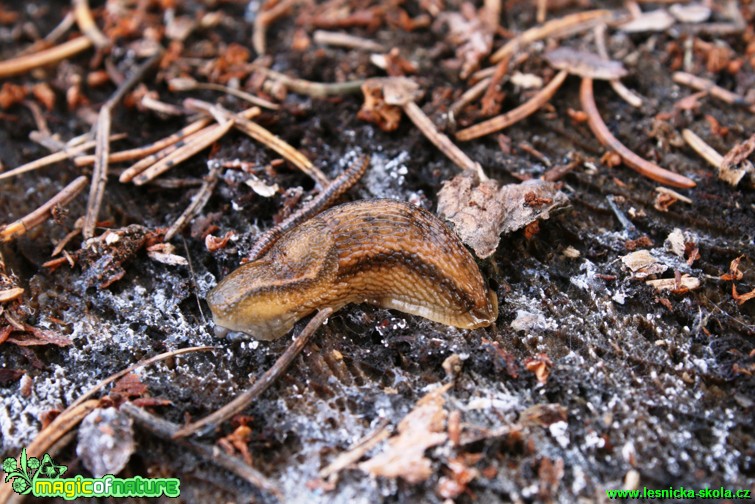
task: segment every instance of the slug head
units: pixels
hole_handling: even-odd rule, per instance
[[[241,331],[261,340],[273,340],[287,333],[300,318],[320,307],[320,300],[327,295],[338,267],[333,241],[330,231],[319,219],[315,218],[284,234],[265,256],[256,261],[244,264],[224,278],[206,297],[216,325],[235,331]]]

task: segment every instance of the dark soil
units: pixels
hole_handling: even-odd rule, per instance
[[[493,178],[507,184],[541,176],[550,166],[520,147],[524,141],[557,166],[580,154],[585,161],[561,180],[571,206],[539,225],[539,233],[520,231],[503,238],[497,253],[479,266],[500,298],[500,316],[493,327],[468,332],[367,305],[350,306],[332,316],[285,376],[244,412],[252,432],[248,445],[254,467],[278,485],[287,502],[443,502],[449,479],[460,484],[456,502],[604,500],[606,492],[639,475],[639,487],[755,489],[755,300],[739,304],[732,298],[732,282],[720,279],[740,255],[738,294],[755,289],[755,198],[749,179],[732,188],[678,137],[684,128],[692,129],[722,154],[755,133],[755,114],[704,96],[696,107],[682,110],[674,104],[695,91],[673,83],[678,51],[696,40],[726,48],[742,67],[712,71],[705,51],[691,51],[687,70],[743,95],[755,85],[752,27],[728,35],[695,34],[674,28],[656,33],[626,34],[608,29],[608,50],[623,57],[630,75],[622,81],[645,99],[641,109],[629,107],[606,83],[596,82],[595,95],[602,116],[616,137],[641,156],[693,179],[698,185],[665,212],[655,209],[657,184],[622,166],[610,168],[601,163],[603,149],[585,124],[576,122],[567,111],[580,110],[578,77],[570,77],[545,109],[504,131],[512,151],[503,153],[497,133],[459,146]],[[40,265],[85,212],[87,190],[67,206],[65,214],[0,247],[7,271],[19,277],[28,324],[68,336],[72,346],[1,344],[0,368],[23,371],[25,377],[0,383],[2,456],[14,456],[38,434],[43,416],[64,408],[102,379],[156,353],[194,345],[218,345],[214,352],[189,354],[137,371],[152,396],[171,401],[150,411],[176,423],[199,418],[226,404],[275,361],[290,342],[289,336],[267,344],[238,337],[216,339],[204,297],[220,278],[237,267],[259,234],[281,218],[291,187],[312,194],[315,183],[288,163],[265,170],[279,155],[236,131],[161,178],[193,183],[190,187],[132,186],[110,179],[101,218],[117,229],[136,223],[151,230],[170,226],[189,204],[209,162],[250,162],[259,177],[283,189],[269,200],[253,193],[242,170],[227,168],[199,219],[172,242],[191,266],[172,266],[151,260],[143,249],[125,264],[125,276],[105,289],[82,264],[50,271]],[[332,178],[360,154],[372,155],[370,170],[343,200],[389,197],[414,202],[434,211],[440,185],[460,172],[404,117],[397,131],[387,133],[357,118],[362,94],[316,99],[289,92],[280,111],[266,111],[257,121],[301,151]],[[318,471],[385,422],[392,430],[425,394],[450,380],[442,363],[456,353],[464,366],[445,397],[446,412],[461,411],[463,444],[444,443],[426,451],[433,473],[422,483],[370,476],[355,466],[341,472],[336,485],[319,480]],[[419,104],[441,129],[449,128],[447,109],[470,85],[459,79],[454,50],[439,26],[406,31],[382,18],[375,28],[349,26],[344,31],[400,48],[402,57],[418,65],[414,78],[425,92]],[[272,497],[185,449],[136,427],[137,450],[122,474],[178,476],[184,501],[273,501]],[[386,74],[369,62],[369,52],[314,45],[300,52],[291,48],[297,29],[312,35],[314,26],[296,24],[303,7],[274,23],[266,36],[273,69],[304,79],[331,83]],[[66,106],[67,75],[86,76],[95,62],[91,49],[73,60],[6,80],[16,84],[50,83],[58,98],[52,111],[42,110],[51,132],[65,140],[92,129],[87,119],[114,91],[115,85],[81,88],[90,105]],[[207,12],[222,12],[223,23],[211,29],[197,29],[186,41],[182,57],[212,61],[234,43],[250,49],[252,26],[243,3],[207,2],[180,4],[175,13],[198,18]],[[69,161],[0,182],[0,223],[10,223],[36,208],[81,173],[92,174]],[[1,113],[0,160],[7,170],[49,153],[28,138],[36,126],[27,106],[17,103]],[[27,25],[44,35],[56,25],[68,3],[26,2],[16,21],[0,26],[0,55],[9,58],[31,43]],[[648,237],[647,250],[670,268],[658,277],[688,274],[702,281],[699,289],[684,293],[657,291],[622,265],[631,240]],[[111,131],[129,134],[114,150],[142,145],[170,134],[187,123],[129,105],[117,107]],[[165,77],[200,70],[181,60],[148,75],[142,83],[163,101],[179,105],[188,96],[219,102],[234,111],[247,107],[241,100],[207,91],[169,92]],[[536,25],[534,2],[505,2],[501,26],[516,33]],[[691,263],[671,252],[665,241],[676,227],[699,249],[700,258]],[[535,44],[517,71],[549,79],[555,74],[542,57],[543,44]],[[127,74],[135,61],[127,49],[139,36],[129,34],[104,56]],[[208,252],[201,232],[214,223],[217,237],[232,229],[238,238],[218,252]],[[73,473],[89,474],[76,457],[75,439],[56,456]],[[507,82],[503,112],[525,101],[529,94]],[[595,52],[592,32],[565,39],[562,44]],[[230,421],[201,441],[211,444],[235,429]],[[540,383],[532,359],[550,360],[549,375]],[[475,475],[466,484],[454,469],[460,462]],[[412,18],[426,12],[412,1],[401,6]],[[752,23],[753,4],[741,1],[742,15]],[[474,105],[456,120],[476,123]],[[149,4],[149,24],[160,20],[158,6]],[[575,12],[573,7],[551,10],[549,19]],[[627,230],[616,216],[625,215],[635,227]],[[66,249],[74,253],[82,244],[79,236]],[[458,2],[448,2],[445,12],[459,11]],[[729,131],[722,136],[709,116]],[[363,458],[381,453],[383,442]],[[494,49],[506,42],[499,34]]]

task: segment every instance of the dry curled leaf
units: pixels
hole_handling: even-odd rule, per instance
[[[362,86],[362,90],[365,100],[357,115],[359,119],[375,124],[383,131],[389,132],[397,129],[399,125],[402,115],[402,110],[399,106],[388,104],[384,98],[382,82],[372,80],[368,80]]]
[[[445,428],[447,412],[444,408],[445,402],[443,395],[453,384],[448,384],[434,390],[423,397],[418,401],[415,407],[398,425],[398,434],[388,441],[388,447],[381,453],[359,465],[360,469],[373,475],[391,478],[396,478],[400,477],[410,483],[418,483],[427,479],[432,473],[430,460],[423,455],[426,449],[444,443],[448,437]]]
[[[209,233],[205,238],[205,246],[209,252],[214,252],[221,249],[225,248],[230,240],[236,235],[233,231],[227,231],[223,237],[217,237]]]
[[[743,279],[743,273],[739,269],[739,265],[744,256],[739,256],[730,262],[729,272],[721,276],[721,280],[728,281],[737,281]]]
[[[755,171],[752,163],[747,159],[755,148],[755,133],[750,138],[734,146],[724,157],[719,167],[719,178],[734,186],[736,186],[748,172],[751,176]]]
[[[539,383],[544,384],[546,383],[550,374],[553,363],[549,357],[543,353],[537,354],[537,356],[525,359],[524,365],[527,370],[535,374]]]
[[[146,385],[142,383],[138,375],[134,373],[129,373],[115,383],[110,395],[120,395],[130,399],[144,396],[147,393],[148,389]]]
[[[437,487],[438,494],[445,499],[452,499],[456,498],[467,491],[467,485],[480,475],[480,471],[471,465],[475,463],[483,456],[480,454],[466,454],[455,458],[449,459],[446,463],[448,470],[448,475],[440,478]]]
[[[540,180],[530,180],[522,183],[500,186],[495,180],[488,180],[480,183],[475,173],[465,172],[446,182],[438,194],[438,214],[453,223],[456,231],[464,243],[471,247],[479,258],[483,259],[493,254],[499,245],[501,233],[507,234],[523,228],[540,219],[548,219],[551,212],[567,205],[568,199],[566,195],[559,191],[557,184]]]
[[[481,60],[491,52],[493,41],[493,24],[485,22],[484,16],[486,12],[484,8],[477,12],[471,4],[462,4],[462,12],[442,13],[438,18],[440,25],[446,24],[448,28],[447,41],[451,46],[456,48],[456,56],[460,63],[460,78],[465,79],[480,67]]]
[[[25,324],[23,324],[23,331],[15,331],[11,327],[9,333],[19,332],[22,334],[10,336],[6,339],[6,342],[20,346],[32,346],[55,345],[61,347],[71,345],[72,341],[67,337],[54,331],[41,329]]]
[[[638,250],[636,251],[621,257],[622,263],[631,270],[636,278],[644,278],[648,276],[662,273],[668,269],[668,266],[662,263],[649,252],[646,250]]]
[[[26,87],[8,82],[5,82],[0,90],[0,109],[5,110],[18,103],[19,103],[25,99],[28,93]]]
[[[739,306],[750,300],[755,298],[755,288],[751,291],[744,294],[739,294],[736,289],[736,287],[733,283],[732,288],[732,296]]]
[[[251,439],[252,432],[251,428],[246,425],[241,425],[232,432],[218,441],[219,446],[229,455],[234,455],[237,451],[242,457],[245,463],[250,466],[253,464],[253,460],[248,445]]]
[[[100,478],[107,474],[117,475],[128,462],[135,449],[133,426],[133,420],[125,414],[115,408],[111,407],[103,409],[95,409],[85,417],[78,429],[78,437],[77,454],[85,466],[96,478]]]
[[[564,476],[564,460],[561,458],[556,459],[555,464],[549,457],[544,457],[541,462],[538,471],[538,475],[540,482],[539,495],[543,502],[550,502],[557,495],[557,491]]]

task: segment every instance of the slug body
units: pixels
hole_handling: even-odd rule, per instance
[[[473,258],[457,237],[435,215],[409,204],[392,200],[365,200],[337,206],[305,222],[284,234],[263,257],[241,266],[226,277],[209,293],[207,300],[217,325],[236,331],[242,331],[260,340],[273,340],[287,333],[299,319],[319,309],[330,307],[336,310],[350,303],[364,302],[404,312],[456,327],[471,329],[490,325],[497,317],[497,297],[487,287]]]

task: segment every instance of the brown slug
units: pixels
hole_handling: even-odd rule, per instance
[[[282,235],[264,256],[241,266],[227,276],[209,293],[207,300],[217,325],[231,330],[242,331],[260,340],[273,340],[287,333],[299,319],[326,306],[337,310],[348,304],[365,302],[419,316],[448,325],[469,329],[487,326],[495,321],[498,311],[496,294],[486,286],[475,260],[459,239],[440,219],[423,209],[399,201],[382,199],[358,201],[337,206],[306,221]]]

